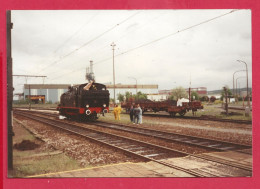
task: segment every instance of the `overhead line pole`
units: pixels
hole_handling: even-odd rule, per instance
[[[115,95],[115,72],[114,59],[114,48],[116,45],[115,46],[114,42],[110,45],[112,46],[113,54],[113,78],[114,92],[114,106],[116,102]]]

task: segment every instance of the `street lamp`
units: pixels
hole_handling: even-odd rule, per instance
[[[244,77],[240,77],[236,78],[236,94],[237,92],[237,80],[242,78],[246,78],[245,75]]]
[[[137,93],[137,79],[133,77],[127,77],[135,80],[136,80],[136,95]]]
[[[241,60],[237,60],[238,62],[243,63],[246,65],[246,70],[247,84],[247,96],[248,102],[247,100],[248,104],[249,109],[250,107],[250,103],[249,99],[250,101],[249,97],[248,84],[248,70],[247,63]]]
[[[235,73],[243,71],[247,71],[245,70],[237,70],[239,71],[235,71],[233,74],[233,96],[235,94],[235,90],[234,77]]]
[[[115,96],[115,73],[114,60],[114,48],[116,45],[115,46],[114,42],[110,45],[112,46],[113,54],[113,78],[114,92],[114,106],[116,101]]]

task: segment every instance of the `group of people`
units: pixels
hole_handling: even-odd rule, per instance
[[[142,124],[142,110],[139,104],[138,105],[132,106],[131,105],[130,112],[130,121],[134,124]],[[120,114],[122,110],[121,106],[115,105],[113,112],[114,114],[115,120],[120,120]]]
[[[131,106],[130,111],[130,119],[133,124],[142,124],[142,110],[139,104],[138,105],[134,107],[135,106]]]

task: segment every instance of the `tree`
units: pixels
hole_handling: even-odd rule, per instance
[[[127,91],[126,93],[125,91],[125,96],[127,102],[131,97],[132,99],[132,93],[131,93]]]
[[[171,100],[177,100],[183,98],[188,98],[188,94],[184,88],[182,87],[176,87],[176,88],[172,90],[172,93],[169,98]]]
[[[147,99],[147,95],[139,91],[139,93],[138,91],[136,95],[134,95],[132,96],[136,99],[134,100],[143,100]]]
[[[225,86],[227,90],[227,94],[228,96],[232,96],[232,93],[228,86]],[[221,93],[221,99],[222,101],[225,96],[225,93],[224,88],[223,86]]]
[[[115,103],[114,98],[110,98],[110,103]]]
[[[207,96],[202,96],[200,99],[200,101],[207,101],[205,102],[209,101],[209,97]]]
[[[192,91],[191,94],[191,100],[199,100],[199,96],[197,92],[196,91]]]
[[[125,97],[124,95],[119,93],[117,97],[117,100],[119,100],[119,102],[123,102]]]

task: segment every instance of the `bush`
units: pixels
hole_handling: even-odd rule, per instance
[[[200,101],[204,101],[208,102],[209,101],[209,97],[207,96],[202,96],[200,99]]]
[[[210,102],[215,102],[216,101],[216,97],[215,96],[211,96],[210,98]]]
[[[220,100],[216,100],[215,99],[214,104],[221,104],[223,102]]]

